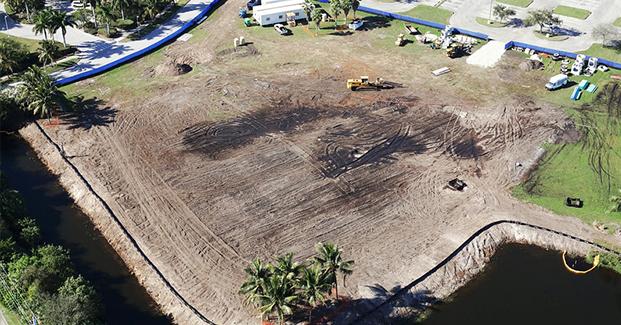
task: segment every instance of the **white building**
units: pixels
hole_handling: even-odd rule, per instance
[[[303,9],[304,0],[263,0],[262,5],[253,7],[253,18],[262,26],[286,22],[287,16],[286,18],[287,13],[293,13],[296,20],[307,19],[306,15]]]

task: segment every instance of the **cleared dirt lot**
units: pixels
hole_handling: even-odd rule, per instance
[[[466,66],[464,59],[451,61],[439,53],[422,47],[402,53],[381,47],[385,39],[395,40],[388,26],[347,36],[303,37],[283,39],[265,31],[242,30],[235,14],[241,3],[227,2],[196,32],[191,42],[175,44],[161,52],[106,75],[76,84],[68,91],[98,97],[96,107],[77,117],[66,116],[61,126],[48,128],[53,138],[63,144],[67,154],[105,199],[163,274],[193,306],[218,324],[247,323],[257,320],[252,310],[243,306],[237,291],[244,277],[243,269],[254,256],[266,258],[290,251],[302,258],[310,255],[317,241],[335,241],[356,261],[355,272],[341,291],[354,297],[364,297],[365,286],[377,283],[389,288],[398,283],[407,283],[433,266],[479,227],[497,218],[518,218],[593,238],[606,238],[576,220],[558,217],[513,200],[506,190],[522,176],[541,144],[572,128],[561,111],[525,96],[514,81],[522,75],[511,67],[516,61],[509,57],[507,63],[493,71]],[[381,76],[402,86],[388,91],[349,92],[345,87],[345,79],[362,75]],[[190,64],[194,70],[187,75],[171,77],[163,66],[172,62]],[[446,182],[457,175],[470,185],[466,192],[458,193],[445,189]],[[241,34],[254,43],[250,49],[230,50],[231,40]],[[430,70],[447,65],[455,72],[432,80]]]

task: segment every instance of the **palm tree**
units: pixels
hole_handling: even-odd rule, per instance
[[[112,7],[115,9],[119,9],[119,12],[120,10],[122,20],[125,20],[124,9],[125,7],[129,7],[130,3],[131,5],[131,0],[112,0]]]
[[[334,17],[335,25],[335,30],[338,24],[337,19],[338,21],[338,16],[339,16],[342,10],[342,5],[340,0],[329,0],[330,9]]]
[[[106,32],[107,36],[110,36],[110,20],[114,18],[112,11],[112,7],[110,5],[106,4],[102,4],[97,8],[97,12],[101,18],[102,18],[106,25]]]
[[[344,14],[345,18],[345,25],[347,25],[347,18],[350,11],[353,7],[352,2],[352,0],[341,0],[341,8]]]
[[[96,29],[98,27],[96,10],[97,4],[101,1],[95,0],[85,0],[91,5],[91,9],[94,22],[94,23]]]
[[[63,11],[57,10],[53,10],[51,13],[51,20],[53,27],[53,34],[60,28],[62,34],[63,42],[64,47],[67,47],[65,38],[67,31],[67,27],[75,27],[75,22],[72,16]]]
[[[293,280],[299,276],[303,270],[303,266],[298,263],[293,261],[293,253],[288,253],[278,257],[274,265],[274,274],[281,275],[285,277],[290,280]]]
[[[60,107],[62,102],[65,98],[65,94],[57,87],[54,80],[40,68],[32,65],[22,76],[24,91],[22,92],[24,108],[36,115],[50,119],[52,115],[52,111],[56,108]]]
[[[306,15],[307,19],[307,20],[310,24],[311,20],[311,14],[315,7],[315,5],[309,0],[304,0],[303,9]]]
[[[269,264],[264,263],[259,259],[257,258],[252,261],[250,266],[245,269],[247,276],[246,281],[242,285],[239,291],[239,293],[246,296],[245,303],[257,304],[260,296],[264,293],[263,288],[266,282],[272,274],[273,267]]]
[[[296,294],[293,281],[282,275],[272,275],[264,284],[264,293],[259,298],[260,304],[258,308],[262,315],[269,314],[276,314],[280,324],[282,324],[286,316],[292,314],[292,308],[295,302],[299,298]]]
[[[300,294],[304,300],[308,303],[311,308],[309,310],[309,323],[311,323],[312,312],[313,308],[324,301],[332,286],[332,282],[328,279],[327,274],[322,271],[318,265],[315,265],[308,268],[305,268],[301,277],[299,287]]]
[[[39,11],[34,18],[34,22],[33,31],[36,35],[43,33],[44,35],[44,39],[47,41],[48,37],[47,33],[50,28],[51,24],[51,15],[49,10],[48,9],[44,9],[44,10]]]
[[[158,13],[158,0],[144,0],[143,3],[144,9],[143,7],[143,12],[147,19],[153,19]]]
[[[315,258],[315,260],[321,268],[329,277],[336,291],[336,298],[338,301],[338,292],[337,273],[343,273],[343,280],[345,283],[346,276],[351,274],[353,272],[352,268],[354,263],[353,261],[344,261],[342,257],[342,252],[337,245],[330,243],[318,243],[316,246],[316,250],[318,254]]]
[[[323,19],[321,10],[319,8],[315,8],[311,13],[311,15],[310,17],[313,22],[315,22],[317,30],[318,31],[320,30],[320,26],[322,19]]]
[[[49,63],[53,62],[56,57],[57,57],[58,53],[58,47],[54,41],[48,40],[43,40],[39,42],[40,47],[37,49],[39,61],[43,63],[45,67]]]
[[[356,12],[358,9],[360,5],[360,1],[358,0],[351,0],[352,8],[351,8],[353,12],[353,17],[355,20],[356,16]]]

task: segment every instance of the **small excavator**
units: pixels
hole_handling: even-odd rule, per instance
[[[369,76],[362,76],[358,79],[347,79],[347,88],[353,91],[365,89],[374,90],[390,89],[394,88],[394,86],[385,82],[382,78],[378,78],[374,81],[369,81]]]

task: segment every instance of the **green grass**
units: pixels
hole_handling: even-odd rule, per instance
[[[617,18],[613,24],[614,26],[621,27],[621,17]]]
[[[1,304],[0,305],[0,311],[4,316],[8,324],[9,325],[18,325],[22,324],[17,314],[14,312],[10,310]]]
[[[38,40],[34,40],[18,37],[13,36],[2,33],[0,33],[0,38],[9,39],[11,39],[20,43],[26,46],[27,49],[31,52],[36,52],[36,51],[39,47],[39,45]]]
[[[601,44],[593,44],[590,48],[584,51],[579,52],[590,56],[594,56],[600,58],[602,58],[621,63],[621,49],[616,49],[608,47],[605,47]]]
[[[453,15],[452,11],[440,8],[424,5],[419,5],[414,8],[408,11],[400,13],[399,14],[422,19],[435,22],[444,24],[448,24],[450,17]]]
[[[559,106],[574,109],[578,109],[583,104],[592,102],[597,95],[598,91],[594,93],[583,92],[580,101],[573,101],[569,98],[573,90],[573,87],[567,87],[553,91],[546,90],[543,86],[545,81],[538,85],[534,85],[532,94],[537,97],[542,98]],[[613,74],[621,74],[621,71],[612,69],[607,72],[598,71],[592,76],[569,76],[569,81],[578,84],[581,80],[585,79],[592,83],[596,84],[601,89],[608,83],[613,80],[609,77]],[[550,59],[544,57],[544,70],[530,72],[533,73],[539,73],[543,79],[547,80],[551,77],[560,73],[561,61],[553,61]],[[572,60],[570,63],[570,68],[573,63]]]
[[[534,35],[538,38],[547,40],[552,41],[564,41],[570,38],[566,35],[554,35],[550,37],[549,37],[545,34],[538,31],[533,31]]]
[[[495,20],[491,20],[484,18],[480,17],[476,17],[476,22],[484,26],[496,28],[499,28],[506,27],[508,23],[506,22],[500,22]]]
[[[73,57],[62,62],[54,64],[44,68],[44,70],[48,73],[53,73],[61,70],[66,69],[75,65],[79,62],[77,57]]]
[[[571,17],[579,19],[584,20],[590,16],[591,12],[587,10],[568,6],[560,5],[559,5],[552,11],[556,14],[564,16]]]
[[[529,6],[534,0],[497,0],[498,3],[501,3],[515,6],[525,8]]]
[[[589,150],[583,147],[582,143],[550,145],[545,146],[547,153],[537,169],[529,180],[513,189],[513,194],[520,199],[540,205],[558,214],[576,216],[590,223],[595,220],[600,221],[621,223],[621,213],[608,211],[611,205],[609,199],[621,185],[621,130],[612,129],[606,138],[611,147],[610,163],[613,180],[610,194],[606,183],[601,183],[597,175],[591,168],[589,164]],[[607,83],[614,81],[609,77],[613,74],[621,74],[620,70],[611,70],[605,73],[599,71],[592,76],[570,76],[570,80],[574,85],[585,79],[598,86],[599,90],[594,93],[583,92],[581,99],[575,102],[570,99],[574,86],[567,87],[553,91],[548,91],[543,87],[544,79],[560,73],[561,61],[553,61],[548,58],[543,58],[545,70],[528,72],[543,80],[538,84],[527,85],[532,90],[531,94],[564,108],[570,116],[577,118],[582,110],[582,105],[592,102]],[[606,112],[591,112],[587,115],[595,122],[595,127],[600,130],[611,130],[608,126]],[[581,209],[565,207],[564,200],[567,196],[579,197],[585,200],[585,206]]]

